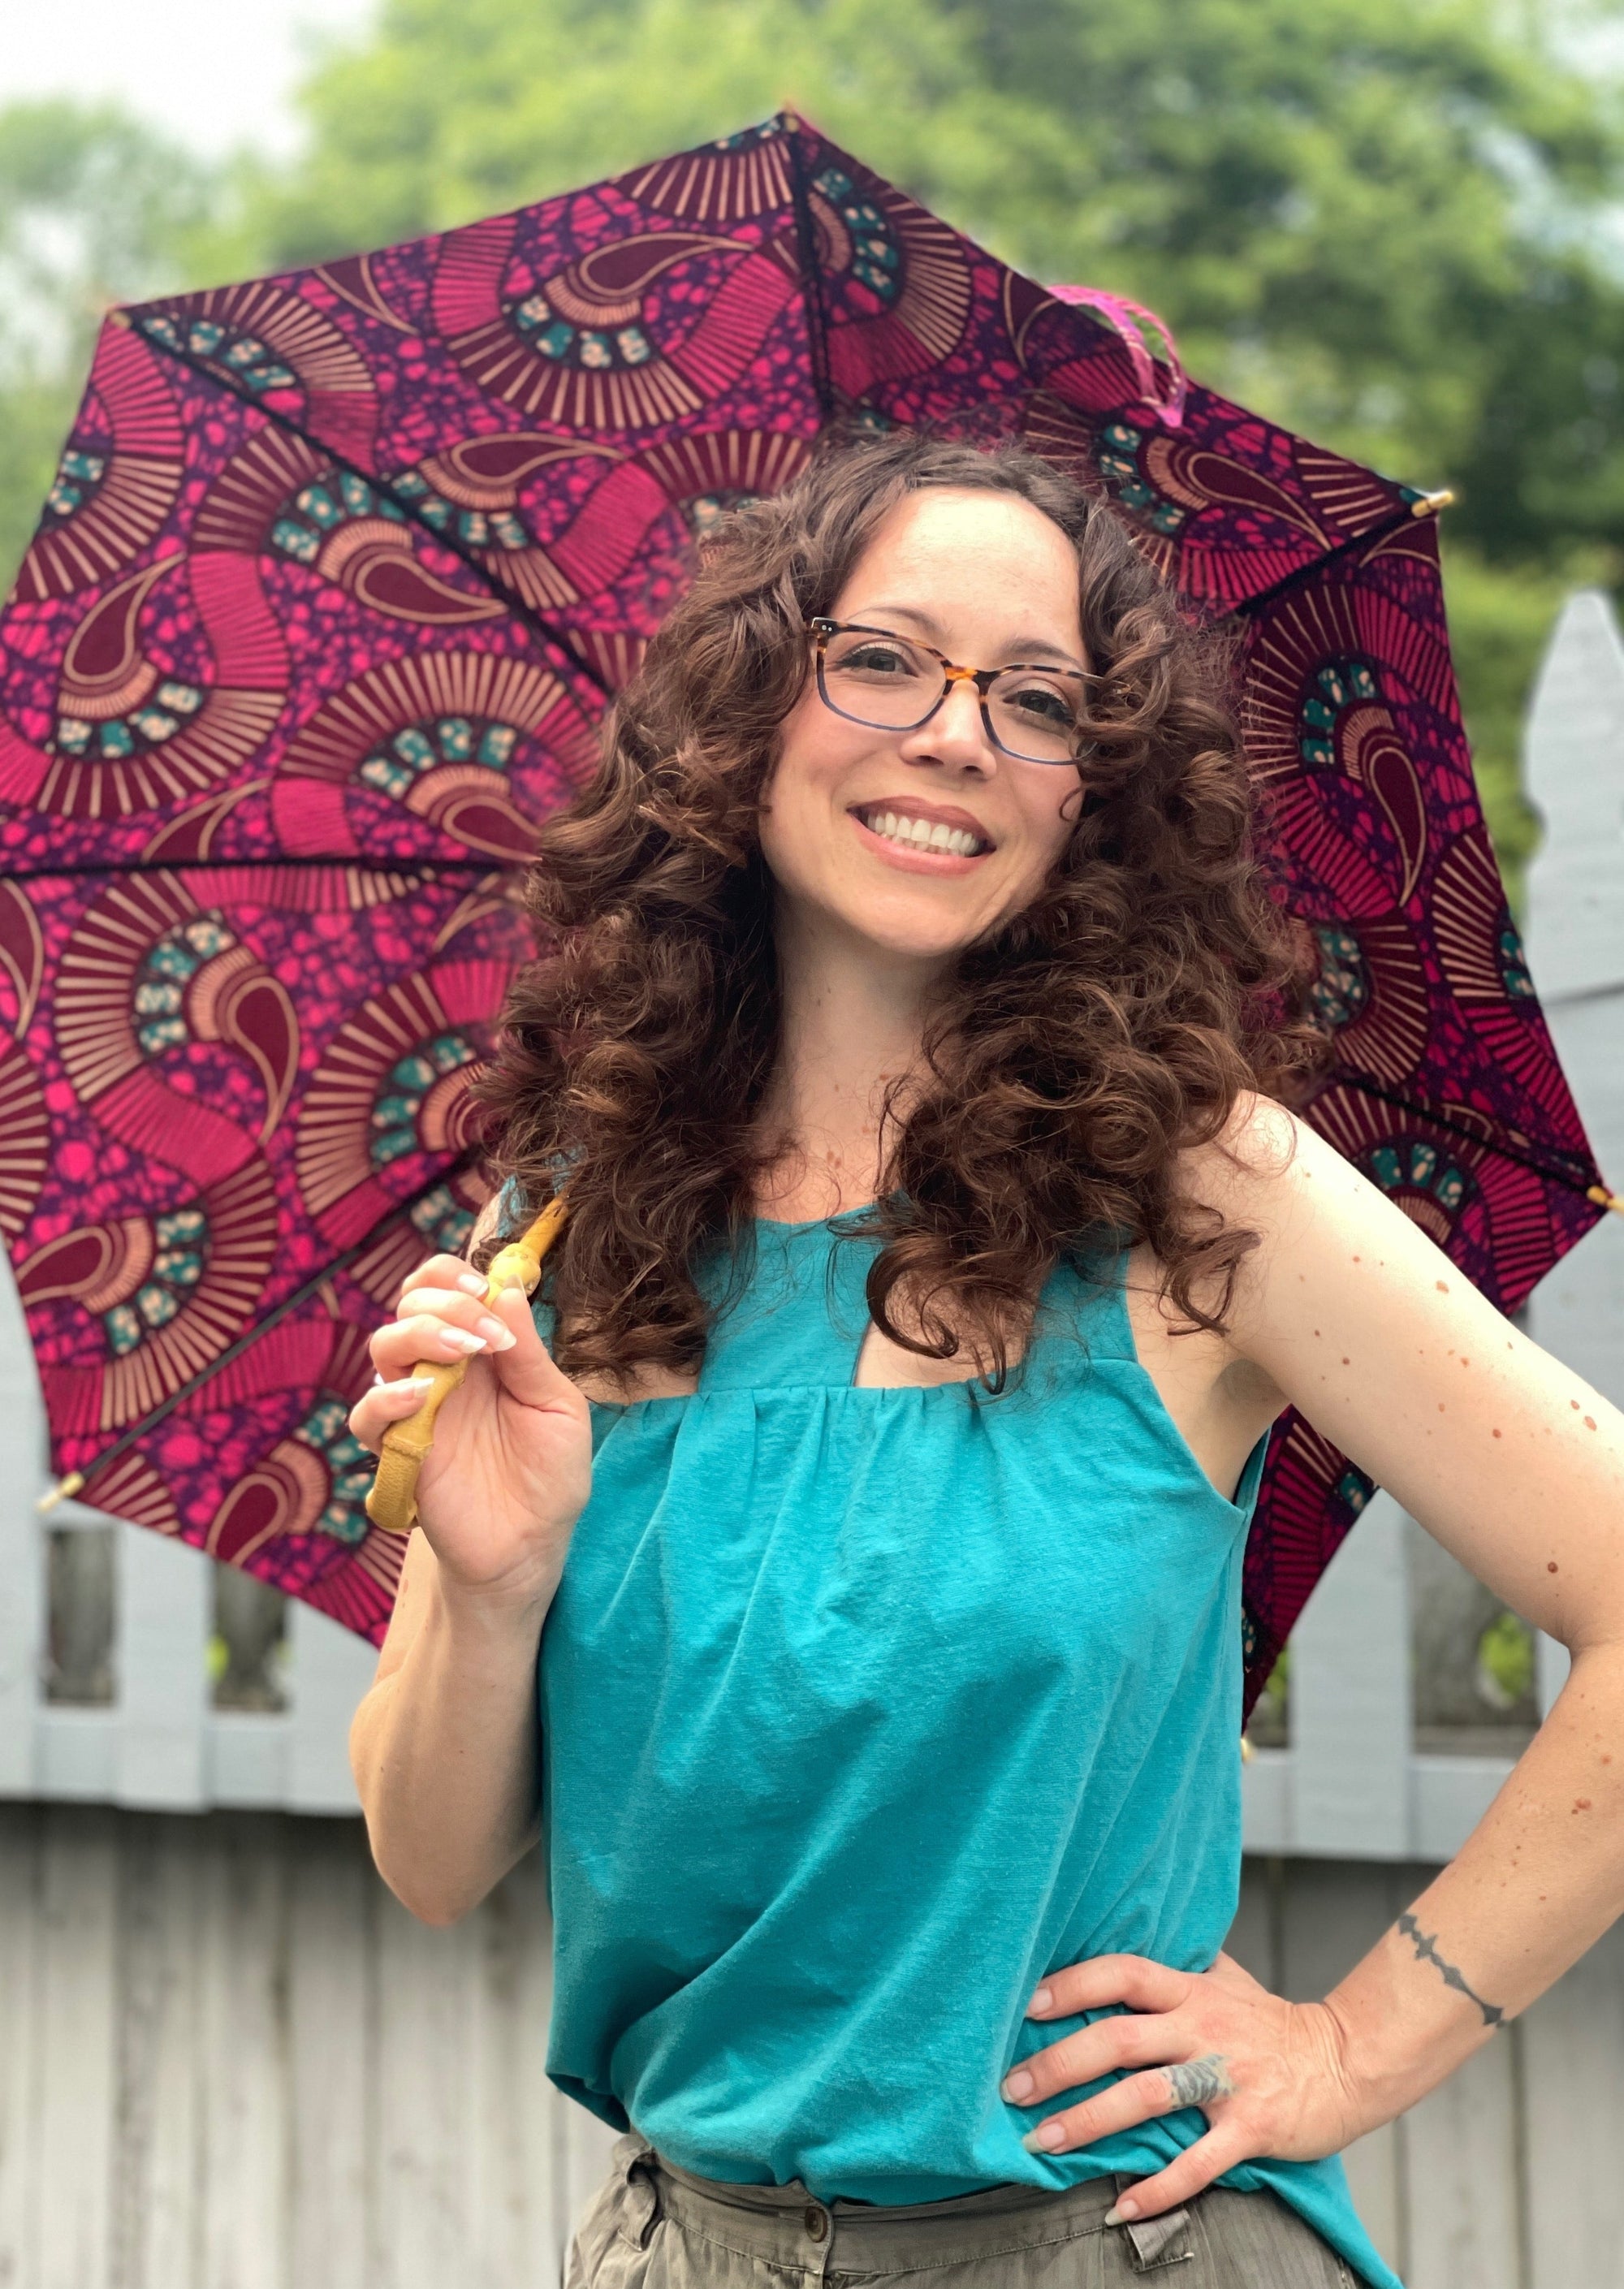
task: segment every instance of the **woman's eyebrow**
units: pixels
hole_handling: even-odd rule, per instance
[[[907,604],[876,602],[853,616],[858,625],[871,620],[875,616],[907,619],[943,649],[947,649],[944,630],[931,614]],[[1064,647],[1046,637],[1024,634],[1015,636],[1006,647],[1013,664],[1025,661],[1037,654],[1064,664],[1080,674],[1088,673],[1080,661]]]

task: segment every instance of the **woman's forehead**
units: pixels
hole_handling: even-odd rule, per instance
[[[855,564],[834,606],[842,618],[880,610],[904,610],[919,632],[940,640],[965,628],[995,625],[1001,637],[1025,629],[1071,650],[1080,642],[1080,597],[1077,554],[1071,538],[1042,511],[1015,494],[940,488],[909,494],[887,514]]]

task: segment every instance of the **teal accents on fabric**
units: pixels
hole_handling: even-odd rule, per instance
[[[1191,1970],[1210,1966],[1235,1915],[1240,1864],[1240,1559],[1264,1454],[1259,1446],[1231,1502],[1206,1479],[1136,1357],[1120,1280],[1065,1264],[1048,1281],[1024,1367],[1011,1389],[855,1387],[873,1243],[856,1221],[756,1227],[752,1262],[705,1267],[712,1299],[727,1296],[695,1395],[593,1408],[595,1478],[541,1642],[544,1814],[557,1959],[548,2070],[558,2086],[692,2173],[732,2183],[806,2183],[819,2198],[925,2203],[1009,2182],[1053,2187],[1157,2170],[1206,2128],[1193,2110],[1062,2157],[1027,2154],[1020,2138],[1047,2111],[1007,2105],[998,2088],[1011,2062],[1067,2030],[1023,2020],[1025,2000],[1048,1971],[1103,1952],[1131,1951]],[[1261,2161],[1229,2174],[1236,2189],[1273,2187],[1379,2289],[1397,2289],[1352,2211],[1341,2164]]]

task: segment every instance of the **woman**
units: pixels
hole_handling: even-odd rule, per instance
[[[520,985],[498,1084],[513,1223],[568,1183],[569,1212],[537,1322],[513,1290],[486,1312],[464,1264],[436,1256],[410,1280],[352,1424],[370,1447],[418,1403],[412,1363],[474,1355],[426,1464],[398,1606],[353,1746],[377,1864],[404,1902],[433,1923],[462,1915],[545,1831],[557,1926],[552,2075],[607,2120],[634,2127],[577,2239],[576,2277],[605,2285],[657,2267],[705,2285],[776,2271],[974,2274],[1023,2286],[1059,2264],[1105,2283],[1194,2256],[1197,2283],[1389,2283],[1330,2156],[1417,2100],[1569,1966],[1619,1910],[1624,1852],[1624,1420],[1484,1303],[1415,1227],[1280,1103],[1312,1043],[1291,1013],[1291,946],[1250,854],[1246,773],[1212,660],[1103,509],[1040,461],[898,435],[840,453],[722,528],[613,721],[598,782],[546,832],[531,894],[546,952]],[[1270,1424],[1294,1402],[1514,1607],[1572,1648],[1572,1676],[1538,1738],[1458,1859],[1324,2002],[1286,2004],[1222,1956],[1239,1870],[1239,1563]]]

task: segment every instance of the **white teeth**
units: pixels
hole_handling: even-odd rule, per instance
[[[980,838],[967,830],[888,811],[865,817],[864,822],[873,833],[908,847],[925,849],[957,856],[973,856],[984,847]]]

